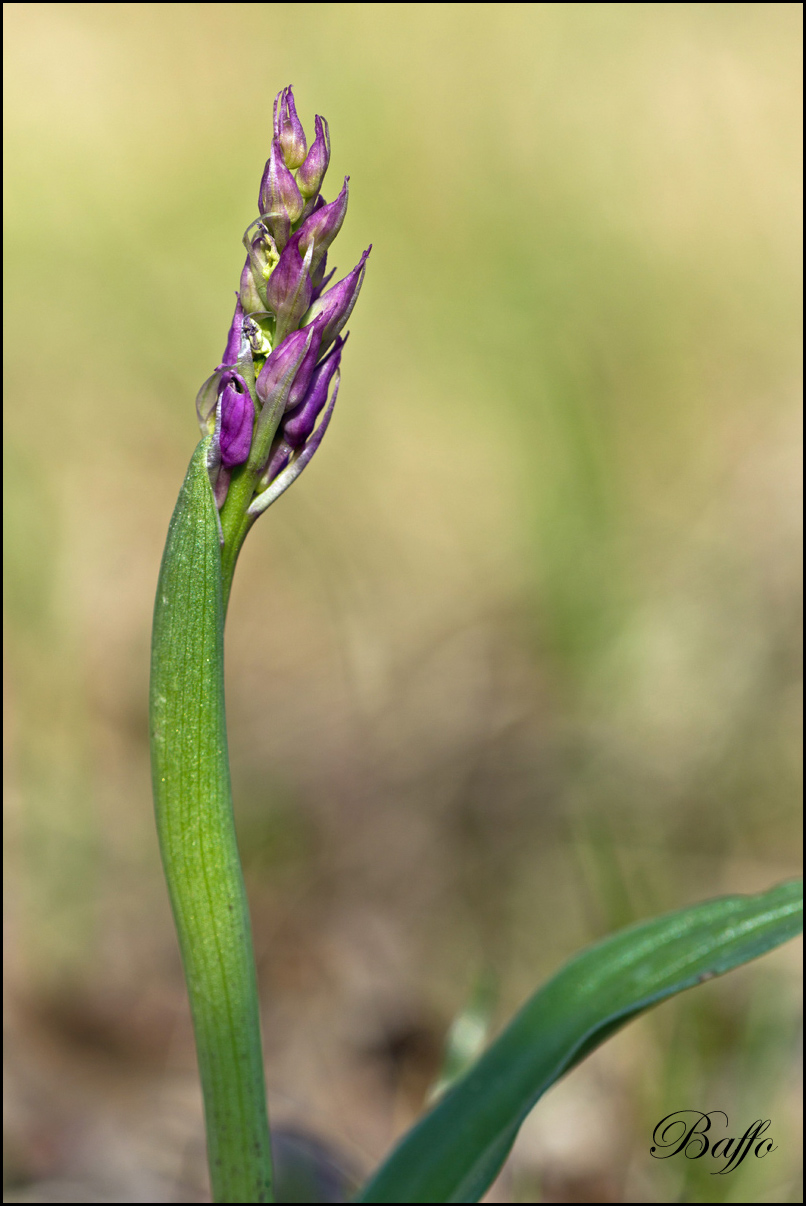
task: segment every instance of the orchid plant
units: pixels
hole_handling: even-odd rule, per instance
[[[196,404],[201,431],[171,521],[159,576],[153,626],[150,709],[153,785],[159,841],[189,994],[204,1102],[210,1177],[215,1202],[272,1202],[274,1197],[256,976],[248,909],[234,826],[227,747],[223,669],[224,620],[236,561],[251,524],[299,477],[320,445],[336,405],[347,324],[363,283],[369,247],[352,271],[332,286],[326,258],[348,210],[348,177],[334,201],[325,203],[321,191],[331,157],[328,123],[317,115],[313,143],[308,144],[290,86],[275,98],[272,148],[260,184],[258,216],[244,234],[246,256],[222,361],[200,390]],[[764,953],[794,935],[801,926],[802,887],[793,881],[756,896],[729,896],[634,925],[579,953],[536,993],[485,1051],[447,1062],[434,1103],[359,1192],[357,1202],[477,1202],[497,1177],[525,1117],[550,1086],[629,1020],[668,997]]]

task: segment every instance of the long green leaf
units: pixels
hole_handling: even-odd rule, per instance
[[[260,1037],[257,990],[248,910],[236,841],[232,809],[224,705],[222,569],[217,514],[205,463],[210,439],[201,441],[193,455],[170,525],[158,583],[153,630],[150,703],[153,788],[159,840],[189,993],[204,1100],[211,1182],[215,1202],[271,1202],[271,1160]]]
[[[798,933],[802,926],[802,881],[785,883],[761,895],[721,898],[629,927],[583,951],[533,996],[470,1071],[450,1089],[433,1110],[409,1132],[356,1199],[367,1203],[477,1202],[498,1174],[521,1124],[542,1094],[562,1075],[631,1018],[668,997],[759,956]]]

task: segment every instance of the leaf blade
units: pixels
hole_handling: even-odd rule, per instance
[[[797,934],[802,927],[802,882],[793,881],[756,896],[725,897],[631,926],[582,951],[534,994],[477,1063],[403,1139],[355,1200],[362,1202],[476,1202],[497,1175],[520,1126],[539,1098],[555,1081],[631,1018],[670,996],[761,955]]]

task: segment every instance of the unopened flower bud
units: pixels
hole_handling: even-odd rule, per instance
[[[315,139],[304,161],[297,172],[297,182],[301,195],[307,199],[314,196],[320,189],[326,173],[330,157],[330,142],[328,125],[325,119],[317,115],[315,119]]]
[[[313,431],[318,417],[325,405],[331,381],[340,363],[342,350],[345,340],[339,338],[330,353],[314,370],[305,398],[299,408],[285,418],[282,425],[282,437],[291,448],[298,448],[304,444]]]
[[[266,309],[265,298],[261,298],[256,277],[251,259],[248,255],[240,279],[239,295],[244,310],[247,314],[251,314]]]
[[[221,396],[221,411],[219,440],[220,444],[221,463],[227,469],[243,463],[248,459],[252,439],[254,415],[253,403],[245,384],[236,374],[232,374],[232,380],[225,384]]]
[[[245,313],[252,314],[266,310],[266,282],[280,259],[276,244],[264,223],[259,219],[250,224],[242,238],[247,251],[247,259],[242,272],[240,284],[240,295]]]
[[[341,229],[346,213],[348,201],[348,185],[349,177],[345,177],[343,187],[338,197],[331,203],[322,205],[307,217],[298,232],[300,250],[304,254],[309,247],[313,245],[312,273],[316,270],[327,250]]]
[[[214,497],[217,509],[220,511],[226,500],[231,477],[231,470],[223,466],[219,461],[218,468],[215,472],[215,481],[213,487]],[[208,465],[208,472],[211,470]]]
[[[304,318],[306,326],[316,321],[323,322],[321,345],[322,349],[327,349],[341,331],[348,320],[354,306],[364,278],[366,260],[371,250],[370,244],[353,271],[316,300],[312,305]]]
[[[285,408],[286,413],[292,411],[301,404],[308,390],[315,367],[322,351],[321,336],[325,324],[321,321],[316,321],[308,326],[304,331],[313,331],[313,337],[297,374],[290,388]]]
[[[310,326],[305,329],[294,331],[271,353],[256,380],[256,393],[264,410],[273,410],[278,403],[282,403],[283,410],[289,409],[291,392],[295,394],[294,406],[301,400],[308,387],[319,350],[321,327]]]
[[[274,100],[274,137],[280,142],[286,166],[292,170],[298,168],[306,158],[307,144],[303,128],[297,114],[291,86],[287,86]]]
[[[245,317],[240,299],[236,293],[236,305],[221,363],[202,385],[196,397],[196,408],[202,435],[212,435],[215,429],[218,402],[221,394],[223,384],[235,377],[242,382],[241,373],[234,373],[235,366],[240,366],[241,372],[251,373],[252,359],[247,332],[247,324],[249,320]]]
[[[274,442],[268,464],[262,476],[267,485],[286,467],[294,450],[285,440],[279,439]]]
[[[332,396],[318,425],[303,447],[296,454],[292,460],[270,481],[268,472],[263,474],[260,483],[261,488],[246,511],[249,516],[256,518],[281,496],[298,477],[309,463],[318,449],[327,430],[336,402],[339,388],[340,374],[336,373]],[[277,449],[283,453],[287,445],[282,440],[283,450]]]
[[[236,304],[234,314],[228,334],[227,341],[221,363],[218,368],[233,367],[237,362],[242,353],[245,336],[244,331],[244,310],[240,298],[236,293]]]
[[[316,269],[311,274],[312,288],[312,301],[317,299],[325,289],[329,282],[335,274],[336,270],[335,268],[329,273],[326,274],[327,258],[327,253],[324,254]]]
[[[285,163],[279,139],[274,138],[270,158],[266,165],[261,185],[259,200],[261,215],[264,219],[280,251],[284,248],[290,233],[291,225],[302,215],[303,201],[294,178]]]
[[[310,273],[311,258],[314,252],[312,243],[303,260],[299,246],[299,235],[294,235],[289,241],[269,279],[266,291],[267,306],[275,314],[277,321],[274,344],[279,345],[290,330],[295,329],[311,304],[312,294],[312,283]]]

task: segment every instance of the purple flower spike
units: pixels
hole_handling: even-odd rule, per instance
[[[328,125],[324,119],[317,115],[315,119],[315,139],[308,153],[297,174],[297,183],[302,196],[307,199],[314,196],[320,189],[329,164],[330,154],[330,141]]]
[[[331,381],[340,363],[344,340],[339,337],[330,353],[314,371],[304,400],[301,406],[284,420],[282,427],[282,437],[291,448],[298,448],[305,443],[313,431],[318,417],[325,405]]]
[[[272,144],[271,155],[264,171],[259,197],[260,211],[280,251],[284,248],[290,233],[291,225],[302,215],[303,201],[293,176],[284,162],[283,152],[279,139],[275,138]]]
[[[274,103],[274,136],[281,145],[286,166],[291,169],[297,169],[306,158],[307,143],[303,128],[297,114],[291,85],[279,92]]]
[[[335,269],[327,271],[330,248],[344,223],[349,199],[349,176],[335,200],[327,204],[320,193],[332,157],[328,122],[317,114],[312,140],[308,141],[297,111],[292,87],[283,88],[275,97],[270,155],[263,172],[259,194],[259,212],[242,236],[247,258],[240,276],[240,287],[222,361],[199,390],[196,405],[202,435],[207,442],[207,468],[217,505],[225,514],[218,533],[243,533],[237,514],[259,515],[297,478],[320,445],[332,415],[340,380],[340,365],[345,341],[343,334],[362,286],[370,247],[353,270],[334,285]]]
[[[317,321],[324,322],[321,344],[322,350],[326,350],[335,339],[348,321],[363,282],[366,261],[371,249],[371,244],[352,272],[330,289],[314,302],[305,317],[306,325]]]
[[[348,186],[349,177],[345,177],[343,187],[338,197],[332,202],[319,207],[305,220],[298,233],[300,250],[303,255],[312,243],[314,248],[311,271],[315,272],[330,245],[339,233],[346,214],[349,193]]]
[[[226,468],[231,468],[246,461],[249,455],[253,430],[254,410],[251,398],[245,387],[239,388],[238,379],[225,384],[221,397],[220,451],[222,465]]]
[[[310,269],[313,248],[309,249],[303,260],[299,247],[299,235],[294,235],[287,244],[276,267],[269,278],[266,294],[268,308],[277,316],[275,339],[278,346],[289,331],[296,327],[311,304],[313,290]]]

